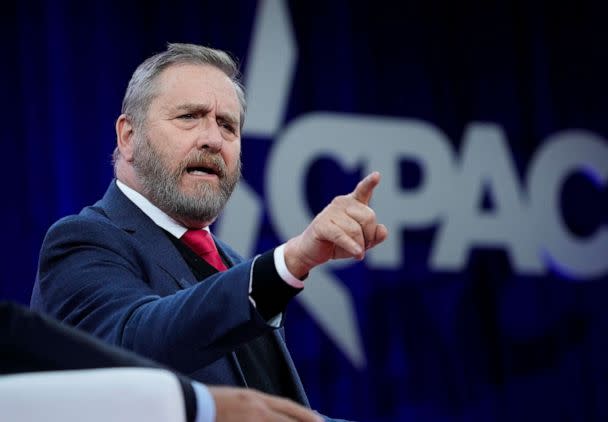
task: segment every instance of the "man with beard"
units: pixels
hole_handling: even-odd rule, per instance
[[[124,97],[122,112],[116,123],[117,145],[114,156],[115,177],[101,201],[52,225],[44,241],[31,306],[110,342],[145,355],[205,383],[250,387],[308,405],[307,399],[282,337],[283,312],[289,300],[304,288],[303,278],[315,267],[331,259],[350,258],[363,259],[366,250],[385,240],[387,231],[367,204],[381,177],[375,172],[363,179],[350,194],[336,197],[302,233],[279,247],[246,261],[227,245],[210,235],[208,227],[222,210],[240,177],[241,134],[246,104],[235,63],[224,52],[188,44],[170,44],[168,50],[145,60],[134,72]]]

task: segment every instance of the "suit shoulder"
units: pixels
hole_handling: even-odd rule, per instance
[[[114,232],[122,232],[122,230],[107,217],[99,207],[93,206],[84,208],[79,214],[65,216],[57,221],[49,228],[45,237],[45,241],[55,238],[64,238],[65,236],[74,237],[87,237],[85,238],[105,237]]]

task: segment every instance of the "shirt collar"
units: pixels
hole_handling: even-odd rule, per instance
[[[123,194],[139,208],[157,225],[179,239],[188,229],[172,218],[156,206],[140,193],[125,184],[119,180],[116,180],[116,184]],[[208,226],[202,229],[209,231]]]

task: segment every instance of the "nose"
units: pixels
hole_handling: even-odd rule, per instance
[[[204,121],[198,134],[197,143],[197,147],[200,149],[204,149],[209,150],[212,152],[218,152],[222,149],[223,139],[220,128],[218,124],[214,118],[208,118],[203,120]]]

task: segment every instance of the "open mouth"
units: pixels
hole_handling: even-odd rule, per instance
[[[222,176],[221,175],[221,172],[217,169],[215,167],[205,166],[192,166],[186,168],[186,172],[189,174],[194,175],[198,175],[202,176],[207,175],[214,175],[218,177]]]

